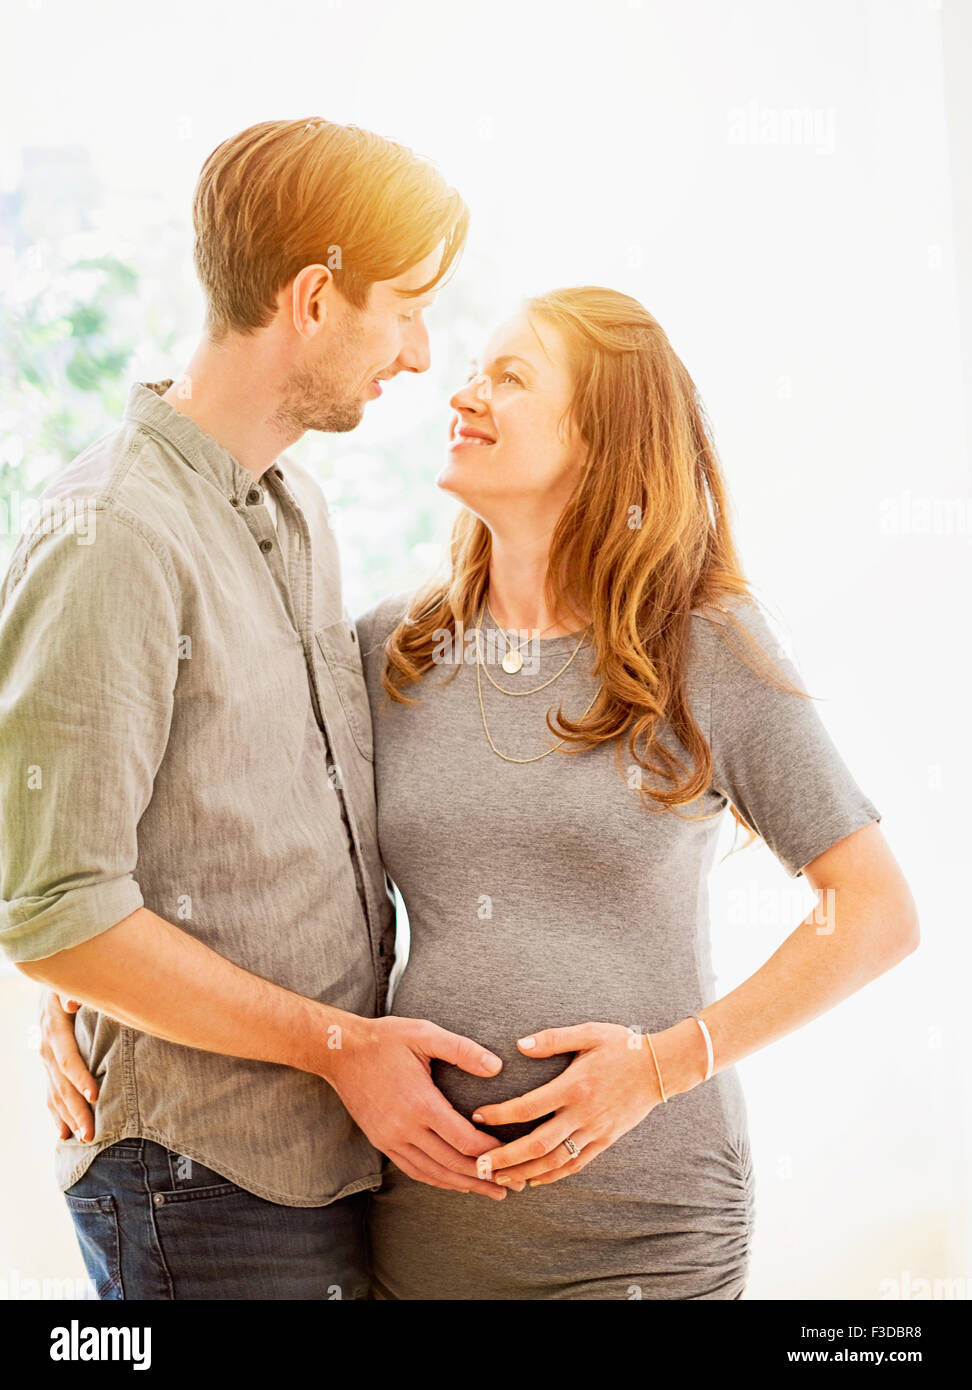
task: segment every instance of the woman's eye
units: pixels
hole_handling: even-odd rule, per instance
[[[517,376],[513,373],[509,371],[504,371],[500,379],[501,381],[507,379],[507,378],[513,381],[517,384],[522,384]]]
[[[410,322],[414,321],[415,314],[413,310],[411,313],[399,315],[401,319],[406,322]]]

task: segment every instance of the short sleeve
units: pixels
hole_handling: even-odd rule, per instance
[[[90,939],[144,905],[136,878],[138,823],[150,800],[156,774],[168,741],[179,655],[177,614],[171,573],[134,522],[99,507],[83,536],[64,525],[20,541],[0,593],[0,947],[11,961],[37,960]]]
[[[781,650],[780,643],[762,612],[753,603],[735,602],[732,614],[760,645],[757,651],[724,615],[707,624],[711,664],[710,737],[713,759],[712,787],[729,800],[750,827],[759,834],[792,878],[799,876],[806,865],[844,837],[881,818],[881,813],[858,785],[834,743],[812,698],[780,690],[761,674],[769,660],[785,681],[804,691],[806,687],[796,666]]]
[[[408,592],[402,592],[383,599],[356,619],[355,626],[363,659],[373,655],[377,649],[382,648],[408,610],[412,595]]]

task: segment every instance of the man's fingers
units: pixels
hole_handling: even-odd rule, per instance
[[[475,1182],[477,1175],[477,1160],[459,1153],[446,1143],[431,1130],[427,1130],[416,1146],[422,1149],[429,1157],[454,1173]],[[515,1181],[509,1185],[520,1191],[525,1184]]]
[[[403,1150],[389,1148],[386,1152],[389,1159],[407,1176],[416,1181],[423,1181],[418,1168]]]
[[[47,1100],[47,1107],[53,1119],[58,1130],[58,1135],[61,1140],[65,1140],[70,1137],[71,1133],[70,1128],[58,1111],[53,1101],[49,1096]]]
[[[75,1089],[85,1102],[95,1102],[98,1097],[98,1088],[96,1080],[87,1069],[77,1048],[72,1034],[69,1041],[51,1038],[51,1050],[54,1063],[67,1083]]]
[[[94,1139],[95,1125],[91,1105],[98,1097],[98,1084],[85,1065],[76,1043],[72,1005],[78,1002],[54,992],[47,992],[43,998],[41,1013],[41,1055],[48,1077],[48,1106],[57,1115],[59,1124],[68,1131],[59,1137],[66,1138],[71,1134],[85,1142]]]
[[[76,1013],[82,1005],[80,1001],[63,994],[58,994],[58,998],[62,1011],[72,1015]]]
[[[479,1076],[494,1076],[502,1069],[502,1059],[468,1038],[451,1032],[431,1023],[426,1023],[422,1043],[429,1056],[450,1062],[468,1073]]]
[[[433,1186],[481,1194],[493,1200],[504,1200],[506,1195],[505,1190],[487,1181],[482,1181],[474,1177],[470,1178],[452,1172],[413,1144],[405,1146],[405,1152],[419,1176],[419,1181],[424,1181]]]
[[[426,1125],[438,1135],[453,1149],[462,1154],[475,1158],[490,1149],[497,1147],[501,1142],[494,1136],[482,1133],[453,1108],[438,1089],[433,1086],[433,1096],[424,1117]]]
[[[88,1142],[94,1137],[95,1127],[93,1112],[75,1087],[59,1073],[55,1072],[50,1077],[50,1086],[59,1112],[68,1123],[73,1134]]]
[[[49,1074],[46,1102],[49,1111],[67,1130],[69,1134],[63,1134],[59,1137],[66,1138],[75,1131],[71,1114],[62,1100],[57,1091],[55,1078]]]
[[[94,1136],[94,1119],[86,1104],[74,1089],[65,1085],[61,1079],[55,1076],[49,1079],[48,1102],[68,1128],[69,1134],[84,1141],[90,1141]]]
[[[508,1171],[519,1165],[538,1163],[537,1171],[548,1166],[559,1165],[561,1158],[565,1163],[570,1157],[568,1150],[562,1146],[564,1140],[573,1134],[571,1119],[557,1116],[529,1133],[482,1156],[477,1162],[479,1175],[494,1177],[502,1172],[507,1176],[524,1177],[531,1175],[524,1172],[512,1173]]]
[[[455,1174],[476,1178],[476,1158],[463,1154],[444,1141],[439,1135],[429,1128],[420,1138],[413,1144]]]
[[[98,1097],[98,1084],[86,1066],[77,1045],[73,1020],[70,1015],[52,1010],[44,1022],[44,1031],[53,1063],[62,1074],[88,1102],[94,1102]]]
[[[475,1122],[493,1126],[526,1122],[541,1118],[552,1113],[565,1103],[566,1073],[534,1090],[502,1102],[477,1107],[473,1116]]]
[[[453,1175],[454,1181],[447,1177],[437,1175],[431,1161],[424,1159],[420,1151],[412,1145],[407,1145],[402,1150],[388,1149],[388,1156],[403,1173],[414,1181],[445,1190],[466,1193],[479,1190],[479,1185],[491,1189],[483,1195],[492,1197],[494,1193],[501,1193],[503,1189],[493,1188],[491,1184],[478,1185],[475,1179],[470,1180],[469,1184]]]

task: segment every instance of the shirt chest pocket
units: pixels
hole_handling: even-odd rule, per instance
[[[373,739],[370,707],[364,678],[359,644],[353,629],[343,619],[319,629],[316,634],[316,641],[326,668],[323,677],[325,688],[329,676],[358,751],[369,760],[373,760]]]

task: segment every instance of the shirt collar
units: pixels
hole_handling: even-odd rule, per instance
[[[125,412],[125,418],[145,427],[171,444],[189,465],[214,485],[235,505],[242,505],[248,493],[255,485],[254,477],[232,455],[188,417],[161,398],[173,383],[171,379],[150,383],[136,382],[131,386]],[[279,461],[270,468],[279,468]]]

